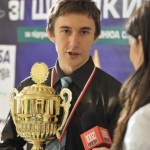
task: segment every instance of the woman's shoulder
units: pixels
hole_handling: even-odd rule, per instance
[[[124,139],[123,144],[123,149],[126,150],[126,149],[129,150],[145,150],[150,149],[150,141],[149,143],[150,134],[149,130],[150,124],[150,104],[147,104],[136,111],[130,118],[128,122],[127,128]]]
[[[130,118],[128,124],[128,128],[130,131],[130,128],[133,128],[138,130],[139,127],[139,129],[141,128],[145,129],[150,127],[150,104],[146,104],[146,105],[137,110]]]
[[[148,104],[147,104],[137,110],[131,117],[129,121],[133,119],[136,121],[139,121],[139,118],[141,120],[145,120],[149,121],[150,124],[150,103]]]

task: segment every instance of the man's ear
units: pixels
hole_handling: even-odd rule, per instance
[[[51,41],[54,43],[55,41],[55,37],[53,33],[47,28],[49,27],[46,27],[46,32],[48,36],[48,37],[50,40]]]

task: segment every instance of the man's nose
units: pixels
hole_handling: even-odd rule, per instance
[[[78,33],[73,33],[70,37],[70,45],[73,46],[77,46],[79,43],[80,37]]]

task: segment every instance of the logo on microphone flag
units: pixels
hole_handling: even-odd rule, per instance
[[[98,146],[103,146],[110,147],[112,143],[110,136],[107,130],[107,129],[97,126],[93,127],[93,128],[88,130],[80,135],[82,142],[84,146],[85,150],[92,150],[94,148]]]

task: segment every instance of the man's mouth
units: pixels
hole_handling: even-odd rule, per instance
[[[75,52],[68,52],[69,55],[74,56],[79,55],[79,53]]]

